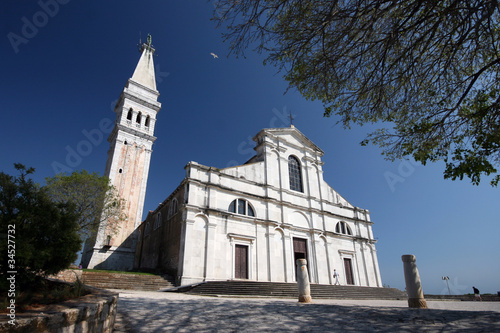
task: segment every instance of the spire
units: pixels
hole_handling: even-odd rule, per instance
[[[142,44],[140,51],[142,54],[136,67],[131,79],[136,82],[153,90],[156,90],[155,72],[153,59],[153,55],[156,50],[152,47],[151,40],[151,35],[148,35],[147,42]]]

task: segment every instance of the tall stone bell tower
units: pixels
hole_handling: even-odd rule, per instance
[[[120,270],[130,270],[133,266],[136,241],[134,231],[141,222],[153,143],[156,139],[154,132],[156,116],[162,106],[157,100],[159,95],[156,86],[153,56],[155,50],[151,43],[151,36],[148,36],[147,42],[141,45],[141,56],[132,76],[127,82],[114,109],[116,116],[115,126],[108,139],[110,145],[105,173],[117,190],[120,197],[124,199],[125,205],[124,211],[126,219],[120,222],[117,229],[113,231],[108,227],[108,221],[102,222],[92,244],[86,244],[81,263],[88,268]]]

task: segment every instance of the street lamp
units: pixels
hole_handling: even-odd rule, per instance
[[[448,276],[444,276],[443,275],[442,280],[445,280],[446,281],[449,293],[450,296],[451,294],[451,293],[448,281],[449,281],[449,277]]]

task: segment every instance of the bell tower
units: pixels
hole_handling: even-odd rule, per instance
[[[162,106],[157,100],[159,95],[156,86],[153,57],[155,50],[151,43],[151,38],[149,34],[147,42],[141,45],[141,56],[132,76],[127,82],[114,109],[116,115],[115,126],[108,139],[110,146],[105,173],[118,192],[125,205],[124,212],[126,219],[120,222],[116,229],[111,231],[106,220],[100,227],[96,236],[94,245],[85,249],[81,263],[87,268],[122,270],[130,270],[133,266],[136,239],[135,230],[142,220],[143,209],[153,143],[156,139],[154,132],[157,114]]]

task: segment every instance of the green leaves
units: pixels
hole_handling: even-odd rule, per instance
[[[119,221],[124,219],[123,208],[124,202],[118,195],[115,189],[110,183],[108,178],[100,175],[83,170],[81,171],[76,171],[69,175],[64,174],[60,174],[50,178],[46,178],[46,190],[50,197],[56,202],[74,204],[78,217],[78,222],[79,226],[78,231],[82,239],[90,236],[96,232],[101,222],[114,221],[109,226],[112,232],[117,230]]]
[[[439,0],[430,2],[405,0],[391,1],[380,0],[364,1],[259,1],[219,0],[219,8],[227,8],[219,25],[230,23],[225,37],[232,42],[231,49],[236,54],[242,54],[247,47],[255,43],[259,52],[265,51],[268,55],[265,62],[273,64],[283,71],[285,79],[307,99],[321,101],[324,106],[324,116],[338,115],[346,129],[352,124],[376,123],[391,124],[392,129],[371,133],[363,143],[377,143],[383,150],[383,154],[392,159],[411,155],[420,162],[443,160],[448,163],[444,176],[451,179],[471,178],[472,184],[479,184],[480,175],[493,175],[499,163],[500,96],[499,92],[500,78],[499,7],[496,1],[451,1]]]
[[[34,172],[33,168],[26,168],[21,164],[15,164],[16,169],[21,173],[16,178],[0,171],[0,227],[6,232],[10,229],[5,241],[0,242],[0,251],[5,254],[0,257],[0,266],[3,272],[14,269],[18,272],[16,281],[23,287],[30,283],[38,275],[53,274],[69,266],[77,257],[77,252],[81,246],[81,240],[77,233],[78,226],[75,208],[73,204],[56,203],[51,200],[44,188],[41,188],[28,177]],[[15,256],[7,257],[8,250],[15,250]]]
[[[447,162],[444,174],[444,178],[450,178],[453,180],[458,179],[462,180],[464,176],[469,177],[474,185],[479,185],[482,174],[489,175],[492,173],[496,173],[497,171],[489,161],[483,156],[478,156],[474,151],[466,149],[458,149],[454,151],[453,158],[453,162]],[[491,185],[496,186],[498,182],[498,176],[493,180],[491,181]]]

